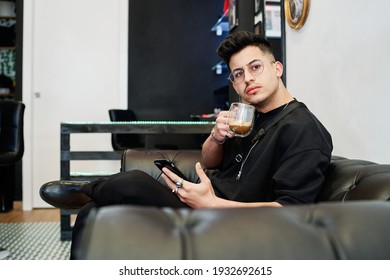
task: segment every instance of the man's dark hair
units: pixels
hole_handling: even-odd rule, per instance
[[[246,31],[240,31],[228,35],[221,43],[217,49],[218,55],[229,65],[230,60],[231,56],[240,51],[244,48],[248,46],[258,46],[264,53],[269,54],[273,56],[273,51],[270,42],[260,35]]]

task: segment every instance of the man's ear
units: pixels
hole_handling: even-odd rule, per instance
[[[274,64],[275,69],[278,77],[280,78],[283,74],[283,65],[280,61],[276,61]]]

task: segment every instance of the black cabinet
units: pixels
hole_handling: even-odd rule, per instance
[[[16,36],[15,32],[16,20],[16,15],[8,15],[2,12],[1,7],[4,2],[0,1],[0,96],[4,98],[5,97],[12,97],[15,95],[16,73],[15,67],[16,61]]]
[[[22,101],[22,59],[23,15],[23,0],[0,0],[0,100],[13,99]],[[22,160],[15,166],[15,200],[22,200]]]
[[[19,84],[21,73],[18,73],[21,65],[21,42],[22,34],[21,30],[22,26],[20,18],[22,17],[19,12],[23,0],[5,1],[0,0],[0,99],[14,99],[21,100],[21,88]]]

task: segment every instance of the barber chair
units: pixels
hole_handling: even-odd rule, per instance
[[[16,164],[22,159],[24,152],[24,136],[23,129],[24,123],[23,121],[25,106],[22,102],[14,100],[4,100],[0,102],[0,212],[7,212],[13,209],[13,205],[15,189],[15,179]]]
[[[140,142],[140,136],[135,134],[115,134],[113,133],[111,137],[112,146],[114,150],[125,150],[131,148],[135,148],[144,146]],[[109,109],[109,116],[111,121],[136,121],[137,119],[135,114],[133,110],[127,109]]]

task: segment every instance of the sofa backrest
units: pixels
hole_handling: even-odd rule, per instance
[[[379,164],[365,160],[355,159],[349,159],[337,156],[333,156],[325,177],[325,181],[321,192],[318,198],[318,201],[343,201],[341,202],[352,200],[381,200],[390,201],[390,164]]]
[[[197,182],[198,178],[194,168],[196,162],[200,161],[201,155],[201,150],[147,150],[129,149],[123,152],[121,163],[121,172],[137,169],[141,170],[149,174],[156,179],[162,183],[165,184],[164,180],[161,177],[161,171],[154,165],[154,160],[161,159],[167,159],[173,162],[184,174],[187,178],[193,182]]]
[[[337,201],[360,200],[381,200],[390,201],[390,165],[386,164],[379,164],[368,161],[356,159],[349,159],[338,156],[333,156],[325,177],[325,180],[322,191],[318,197],[318,201]],[[168,159],[174,162],[179,168],[191,181],[195,182],[199,179],[194,168],[195,163],[201,159],[201,150],[147,150],[127,149],[123,154],[121,164],[121,171],[129,171],[135,169],[140,169],[151,175],[162,183],[165,184],[161,177],[161,171],[154,165],[153,161],[157,159]]]

